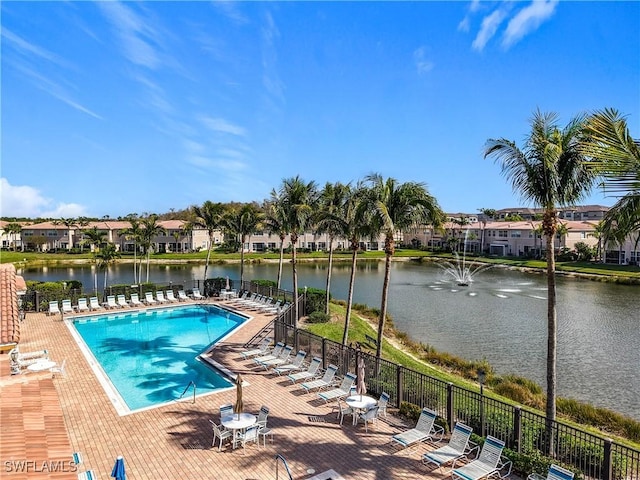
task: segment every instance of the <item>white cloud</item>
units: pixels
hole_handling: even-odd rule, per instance
[[[482,51],[487,42],[494,36],[498,28],[507,16],[506,10],[502,8],[498,8],[490,14],[483,18],[480,31],[478,33],[472,44],[472,48],[479,51]]]
[[[85,206],[73,203],[57,203],[53,200],[43,196],[38,189],[30,186],[15,186],[10,184],[6,178],[0,178],[0,215],[6,217],[27,217],[31,218],[42,217],[48,217],[52,218],[86,216],[87,215]]]
[[[533,0],[531,4],[519,11],[509,22],[502,41],[502,45],[507,48],[516,43],[526,35],[534,31],[545,21],[553,15],[558,4],[558,0]]]
[[[61,66],[67,66],[67,62],[61,59],[56,55],[45,49],[27,41],[3,27],[2,31],[2,35],[14,48],[25,56],[35,55],[36,56],[44,59]]]
[[[470,28],[471,14],[479,10],[480,8],[480,0],[473,0],[469,5],[467,13],[461,22],[459,23],[458,28],[459,31],[468,32]]]
[[[434,68],[434,64],[431,60],[427,59],[427,48],[423,46],[415,50],[413,54],[413,58],[419,75],[425,74],[429,72]]]
[[[209,129],[219,133],[225,133],[238,136],[246,136],[246,130],[242,127],[231,123],[224,119],[220,118],[214,118],[206,116],[202,116],[201,119],[202,123]]]

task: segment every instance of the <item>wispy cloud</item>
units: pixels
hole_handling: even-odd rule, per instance
[[[427,47],[422,46],[413,51],[413,57],[416,68],[419,75],[425,74],[429,72],[433,69],[435,64],[427,58]]]
[[[470,29],[470,23],[472,14],[477,11],[480,7],[480,0],[473,0],[469,5],[467,12],[465,16],[462,21],[458,25],[458,30],[465,32],[468,32]]]
[[[472,48],[478,51],[482,51],[487,43],[496,33],[501,23],[505,20],[507,13],[504,8],[499,8],[483,18],[480,30],[476,36],[472,44]]]
[[[44,48],[27,41],[4,27],[2,29],[2,37],[4,37],[14,49],[18,51],[24,56],[35,56],[63,67],[68,67],[69,63],[65,61],[58,56]]]
[[[270,12],[266,12],[264,19],[264,24],[261,30],[262,40],[263,38],[262,51],[263,77],[263,85],[270,95],[280,102],[284,101],[284,86],[278,74],[277,67],[278,55],[277,57],[276,40],[281,35]]]
[[[242,127],[234,124],[222,118],[214,118],[207,116],[201,116],[200,119],[204,126],[209,129],[217,133],[224,133],[237,136],[246,136],[246,130]]]
[[[216,0],[213,2],[213,6],[224,15],[238,25],[242,25],[248,23],[247,17],[240,11],[238,7],[241,3],[234,1],[220,0]]]
[[[43,217],[57,218],[64,217],[74,217],[87,215],[86,208],[80,204],[57,202],[53,199],[47,198],[37,189],[33,187],[24,185],[18,186],[11,185],[6,178],[0,178],[0,216],[13,217],[28,217],[32,218]]]
[[[508,24],[502,40],[502,45],[507,48],[516,43],[526,35],[536,30],[543,22],[547,20],[553,15],[558,4],[558,0],[533,0],[531,4],[521,10],[510,20]]]

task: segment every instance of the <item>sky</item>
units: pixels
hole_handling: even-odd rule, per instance
[[[411,2],[257,2],[154,1],[140,2],[52,2],[2,1],[0,216],[23,217],[96,217],[169,212],[205,202],[262,202],[288,178],[298,175],[305,181],[355,183],[373,172],[403,182],[422,182],[446,212],[477,213],[479,209],[530,206],[511,187],[493,160],[483,158],[483,147],[489,138],[507,138],[522,147],[534,111],[555,112],[562,127],[575,116],[611,106],[626,116],[632,137],[640,138],[640,2],[533,1]],[[581,204],[611,205],[617,200],[596,189]]]

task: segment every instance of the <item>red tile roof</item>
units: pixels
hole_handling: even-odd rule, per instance
[[[0,344],[13,343],[17,343],[20,338],[20,326],[19,313],[17,299],[17,290],[16,283],[17,277],[15,267],[11,264],[0,264]]]

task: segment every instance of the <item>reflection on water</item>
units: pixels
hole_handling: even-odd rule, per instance
[[[487,359],[499,373],[513,373],[530,378],[545,386],[547,325],[546,278],[543,274],[526,274],[504,268],[495,268],[479,273],[469,287],[460,287],[434,265],[393,262],[388,310],[397,328],[408,333],[415,340],[468,359]],[[637,311],[638,287],[617,285],[560,277],[557,277],[558,342],[558,394],[615,410],[640,420],[640,331]],[[355,302],[379,307],[384,271],[384,262],[360,262],[353,296]],[[92,288],[94,275],[91,266],[68,268],[26,269],[20,273],[28,280],[79,280],[88,289]],[[150,280],[155,282],[191,284],[204,276],[204,265],[150,266]],[[326,263],[299,263],[299,285],[324,289],[326,280]],[[332,297],[346,299],[350,268],[350,262],[339,263],[334,266],[332,278]],[[245,264],[245,279],[277,279],[277,264]],[[110,283],[133,283],[133,266],[124,264],[111,267],[108,276]],[[239,278],[239,265],[210,265],[209,277]],[[283,272],[283,288],[292,289],[290,264],[286,263]],[[103,277],[99,274],[98,281],[101,289]]]

